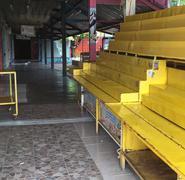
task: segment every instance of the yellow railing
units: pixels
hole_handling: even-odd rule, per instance
[[[8,96],[4,96],[0,97],[0,106],[11,106],[9,107],[15,106],[15,112],[13,114],[14,117],[17,117],[18,115],[18,103],[17,86],[17,81],[16,72],[14,71],[2,71],[1,73],[0,71],[0,76],[9,76],[9,94]]]

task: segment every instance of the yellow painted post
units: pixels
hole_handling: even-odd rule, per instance
[[[99,125],[100,111],[100,106],[98,98],[96,98],[96,134],[98,134],[99,130]]]
[[[10,72],[9,77],[9,93],[11,100],[12,101],[13,101],[13,97],[12,86],[12,74]]]
[[[119,143],[121,143],[120,158],[120,165],[123,170],[125,169],[126,160],[124,154],[126,147],[126,126],[122,121],[121,124],[121,142]]]
[[[15,98],[15,112],[14,116],[18,116],[18,101],[17,88],[17,81],[16,72],[13,73],[14,77],[14,84]]]

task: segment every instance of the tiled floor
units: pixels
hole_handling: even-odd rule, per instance
[[[95,132],[95,122],[91,121],[93,122],[81,123],[76,123],[74,124],[88,151],[95,162],[98,168],[99,169],[104,180],[138,180],[138,179],[134,173],[130,168],[130,167],[126,166],[126,169],[124,170],[121,169],[119,163],[119,158],[118,160],[116,149],[117,151],[118,147],[103,129],[101,127],[98,136]]]
[[[73,124],[63,124],[59,125],[25,126],[8,127],[6,128],[4,127],[0,129],[0,141],[1,171],[0,175],[1,179],[20,180],[25,179],[23,180],[57,179],[61,180],[74,179],[92,179],[96,178],[97,179],[101,178],[100,173],[94,162],[85,147]]]
[[[52,119],[59,120],[76,118],[78,119],[83,117],[87,117],[87,114],[82,111],[81,110],[77,103],[78,97],[78,86],[76,82],[71,79],[67,77],[62,77],[62,71],[56,70],[52,70],[47,66],[40,64],[36,63],[32,63],[27,66],[22,65],[15,68],[17,72],[18,86],[19,109],[19,113],[18,120],[29,120],[48,119]],[[12,117],[10,113],[8,113],[8,107],[0,107],[0,122],[6,120],[12,120]],[[0,86],[0,96],[6,96],[8,92],[7,90],[8,86],[9,79],[5,78],[0,80],[0,84],[3,80],[3,86]]]
[[[118,148],[104,131],[100,130],[99,136],[95,134],[95,122],[87,122],[85,123],[46,125],[23,126],[1,127],[0,130],[0,178],[3,180],[49,180],[73,180],[77,179],[82,180],[135,180],[137,179],[131,170],[127,167],[124,171],[120,169],[119,162],[116,155],[116,149]]]
[[[0,180],[73,180],[77,179],[82,180],[136,180],[137,178],[128,166],[124,171],[120,169],[119,163],[116,152],[118,147],[101,128],[98,136],[95,132],[95,122],[88,115],[88,114],[80,109],[77,103],[77,92],[78,86],[74,81],[68,78],[62,78],[62,72],[55,70],[53,71],[42,65],[36,64],[31,64],[25,67],[18,66],[17,70],[19,87],[20,114],[17,120],[13,120],[6,107],[0,107]],[[0,94],[6,92],[6,86],[0,88]]]

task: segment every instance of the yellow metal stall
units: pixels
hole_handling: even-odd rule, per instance
[[[0,76],[8,76],[9,78],[9,94],[8,96],[4,96],[0,97],[0,106],[10,106],[10,111],[12,106],[16,107],[15,108],[15,112],[14,110],[13,116],[16,118],[18,115],[18,103],[17,86],[17,81],[16,72],[14,71],[2,71],[1,73],[0,71]]]

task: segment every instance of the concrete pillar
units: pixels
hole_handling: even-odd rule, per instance
[[[40,62],[42,62],[42,39],[40,39]]]
[[[96,0],[88,0],[89,2],[89,49],[90,57],[90,61],[96,61]]]
[[[10,53],[10,63],[13,63],[14,61],[14,36],[12,33],[10,36],[10,46],[11,46],[10,51],[11,55]]]
[[[40,61],[40,39],[38,39],[38,61]]]
[[[51,47],[51,69],[54,69],[54,43],[53,38],[50,39]]]
[[[4,70],[3,69],[3,53],[2,40],[2,33],[0,30],[0,71]]]
[[[38,41],[39,55],[39,60],[41,63],[42,59],[42,41],[39,37]]]
[[[67,74],[67,63],[66,48],[66,30],[65,23],[66,19],[65,14],[65,5],[66,7],[65,1],[62,1],[61,6],[61,15],[62,19],[61,23],[62,27],[62,52],[63,68],[63,76],[66,76]]]
[[[44,39],[44,58],[45,66],[47,63],[47,41],[48,40]]]

